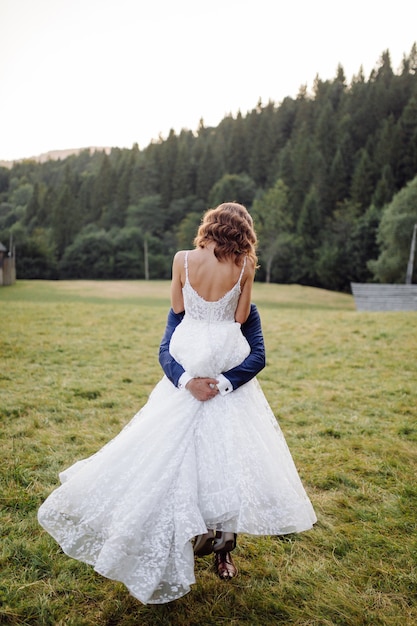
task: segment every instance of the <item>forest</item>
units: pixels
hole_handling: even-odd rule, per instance
[[[61,160],[14,162],[11,167],[0,167],[0,242],[15,246],[18,279],[170,279],[172,258],[177,249],[190,248],[204,210],[227,200],[243,203],[253,215],[259,239],[257,280],[278,283],[295,283],[339,291],[350,291],[350,282],[404,282],[413,228],[417,220],[417,48],[415,43],[397,70],[392,68],[389,51],[384,51],[368,78],[361,68],[348,84],[342,66],[338,65],[334,79],[322,81],[318,75],[310,92],[303,85],[295,98],[286,97],[279,103],[259,101],[250,112],[226,115],[216,127],[206,127],[202,119],[197,130],[184,129],[156,139],[147,146],[94,151],[87,149]]]

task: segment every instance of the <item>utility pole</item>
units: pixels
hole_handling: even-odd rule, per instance
[[[414,261],[415,251],[416,240],[417,224],[414,225],[414,226],[411,244],[409,261],[408,261],[406,277],[406,284],[408,285],[412,284],[413,265]]]
[[[145,233],[144,240],[144,260],[145,276],[145,280],[149,280],[149,267],[148,246],[148,235],[149,234]]]

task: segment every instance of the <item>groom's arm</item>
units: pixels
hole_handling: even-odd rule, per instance
[[[172,308],[171,308],[168,314],[167,323],[164,334],[159,347],[159,362],[165,374],[172,383],[177,387],[181,376],[185,373],[185,369],[173,358],[169,351],[170,340],[175,329],[182,320],[184,316],[184,312],[179,313],[175,313]]]
[[[251,351],[247,358],[238,366],[220,375],[218,386],[220,393],[224,395],[232,391],[250,380],[260,372],[265,366],[265,350],[260,317],[256,305],[252,304],[249,316],[246,322],[241,327],[242,332],[249,344]],[[182,366],[173,358],[169,352],[169,345],[172,334],[177,326],[182,320],[184,313],[175,314],[171,308],[168,315],[167,324],[163,338],[160,345],[159,354],[159,361],[166,375],[175,386],[185,386],[191,379]]]
[[[223,373],[220,378],[225,377],[231,383],[233,390],[246,383],[258,374],[265,366],[265,348],[260,317],[256,305],[251,304],[250,313],[247,320],[241,327],[242,332],[249,344],[251,352],[242,363],[228,371]],[[219,381],[218,388],[222,394],[222,380]]]

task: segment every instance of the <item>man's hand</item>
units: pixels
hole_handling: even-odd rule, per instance
[[[210,378],[193,378],[186,383],[186,388],[198,401],[206,401],[211,399],[215,397],[219,392],[216,386],[218,382],[216,379]]]

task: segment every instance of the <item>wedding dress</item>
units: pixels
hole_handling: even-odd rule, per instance
[[[201,403],[186,390],[179,390],[164,376],[152,392],[147,403],[117,436],[91,457],[77,462],[60,474],[61,485],[42,504],[38,513],[39,522],[61,546],[67,555],[91,565],[101,575],[124,583],[132,595],[145,604],[169,602],[186,594],[195,580],[192,538],[211,529],[258,535],[279,535],[309,530],[317,519],[303,487],[281,430],[256,379],[252,380],[231,393]],[[240,281],[218,301],[210,302],[203,299],[189,283],[187,258],[184,291],[185,317],[173,333],[169,351],[191,375],[213,377],[239,364],[249,354],[250,348],[234,318],[240,291]]]

